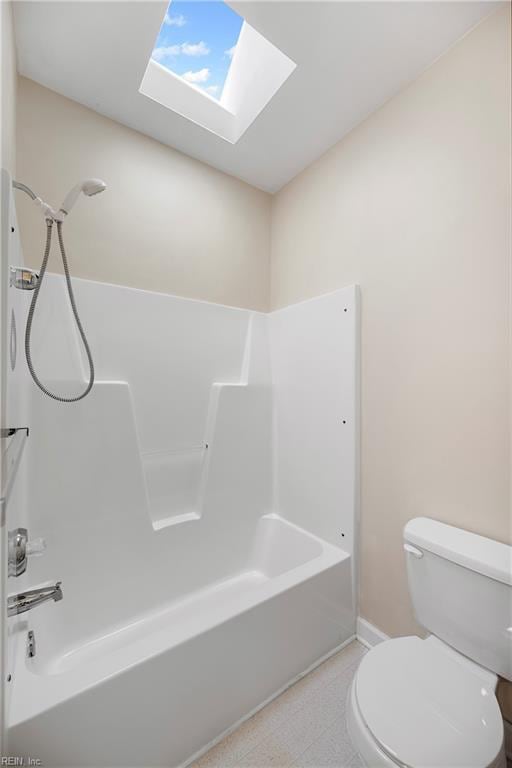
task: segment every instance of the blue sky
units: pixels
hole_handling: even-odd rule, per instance
[[[243,19],[224,3],[219,0],[171,0],[152,54],[152,58],[187,81],[201,88],[215,98],[220,99],[234,49],[237,43]]]

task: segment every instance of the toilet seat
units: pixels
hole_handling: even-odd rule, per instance
[[[465,658],[433,636],[424,641],[416,636],[390,640],[375,647],[364,657],[354,679],[353,694],[358,711],[381,752],[395,764],[415,768],[487,768],[500,763],[503,755],[503,721],[495,695],[496,676]]]

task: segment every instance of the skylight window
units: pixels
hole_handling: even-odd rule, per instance
[[[259,31],[220,0],[173,0],[169,5],[139,89],[144,96],[233,144],[240,139],[295,70],[296,64]],[[173,130],[182,130],[182,126],[175,124]]]
[[[243,19],[221,0],[171,0],[154,47],[151,59],[180,77],[188,84],[200,89],[217,100],[221,99],[224,86],[238,41],[243,23]]]

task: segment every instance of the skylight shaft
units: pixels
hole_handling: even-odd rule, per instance
[[[210,96],[220,101],[225,83],[244,20],[221,0],[171,0],[152,53],[152,59],[183,79],[186,83],[201,90]]]

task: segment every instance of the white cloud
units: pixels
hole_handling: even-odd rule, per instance
[[[236,43],[235,45],[228,49],[224,52],[227,57],[231,59],[232,59],[236,48]]]
[[[166,13],[164,23],[168,26],[183,27],[186,23],[186,18],[182,15],[172,16],[168,13]]]
[[[213,96],[217,95],[219,89],[219,85],[210,85],[212,86],[205,87],[204,90],[209,94]]]
[[[152,58],[156,61],[160,61],[166,57],[175,56],[179,55],[181,51],[181,45],[173,45],[171,46],[163,46],[155,48],[152,53]]]
[[[209,68],[204,68],[197,71],[188,71],[183,74],[182,77],[186,82],[194,84],[199,84],[204,83],[208,80],[210,76],[210,72]]]
[[[178,56],[182,54],[186,56],[204,56],[209,54],[210,50],[204,42],[202,41],[194,44],[187,43],[177,44],[169,46],[161,46],[154,49],[152,54],[152,58],[157,61],[161,61],[166,58]]]
[[[193,56],[199,56],[208,55],[210,52],[210,50],[204,42],[205,41],[201,41],[195,44],[191,44],[187,42],[181,44],[181,51],[184,55]]]

